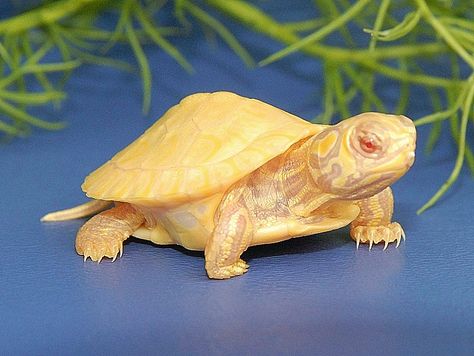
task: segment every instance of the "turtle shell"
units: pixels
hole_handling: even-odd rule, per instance
[[[119,201],[156,206],[175,204],[209,196],[224,191],[231,185],[276,156],[287,150],[293,143],[321,131],[325,126],[312,124],[282,110],[258,100],[246,98],[229,92],[196,93],[187,97],[170,109],[140,137],[87,177],[81,187],[88,196],[97,199]]]

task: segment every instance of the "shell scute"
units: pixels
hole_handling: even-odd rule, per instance
[[[214,134],[202,134],[194,140],[192,147],[189,147],[186,153],[182,158],[183,165],[192,165],[197,160],[210,161],[216,160],[216,157],[222,148],[223,142],[219,137]]]

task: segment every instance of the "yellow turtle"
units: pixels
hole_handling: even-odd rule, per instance
[[[374,113],[363,113],[332,126],[313,124],[268,104],[227,92],[192,94],[173,107],[139,138],[86,178],[82,188],[93,201],[82,206],[46,215],[44,221],[70,219],[98,212],[113,201],[116,206],[94,216],[81,227],[76,237],[76,249],[79,254],[96,261],[106,257],[115,258],[122,253],[123,242],[132,235],[161,245],[178,244],[188,249],[205,251],[205,267],[210,278],[223,279],[245,273],[249,266],[239,257],[250,246],[272,243],[331,230],[351,224],[350,235],[358,243],[380,243],[400,242],[404,234],[400,224],[392,222],[393,200],[390,185],[403,175],[414,162],[416,132],[412,121],[403,116]]]

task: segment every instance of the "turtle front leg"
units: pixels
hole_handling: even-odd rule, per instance
[[[84,260],[90,257],[94,261],[100,262],[104,256],[115,260],[118,254],[122,255],[123,247],[123,243],[145,220],[144,216],[129,204],[125,203],[120,203],[115,207],[94,216],[83,225],[78,232],[75,245],[77,253],[84,256]]]
[[[247,249],[250,244],[253,234],[254,227],[251,220],[249,211],[245,204],[237,202],[226,206],[219,217],[213,233],[205,248],[205,265],[208,276],[213,279],[226,279],[243,274],[247,271],[249,266],[240,258],[241,254]]]
[[[389,243],[397,241],[396,247],[398,247],[401,239],[405,237],[404,231],[398,222],[391,222],[393,211],[393,195],[390,187],[387,187],[385,190],[369,198],[360,200],[357,203],[360,208],[360,213],[356,220],[351,223],[350,232],[352,239],[356,241],[358,249],[360,243],[368,243],[371,250],[373,243],[377,244],[381,242],[385,242],[384,251]]]

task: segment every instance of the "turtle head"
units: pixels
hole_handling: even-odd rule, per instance
[[[414,162],[416,138],[416,132],[413,122],[405,116],[369,112],[354,116],[326,129],[312,139],[309,157],[309,164],[313,178],[317,184],[324,192],[340,198],[349,200],[366,198],[381,191],[404,175]]]

